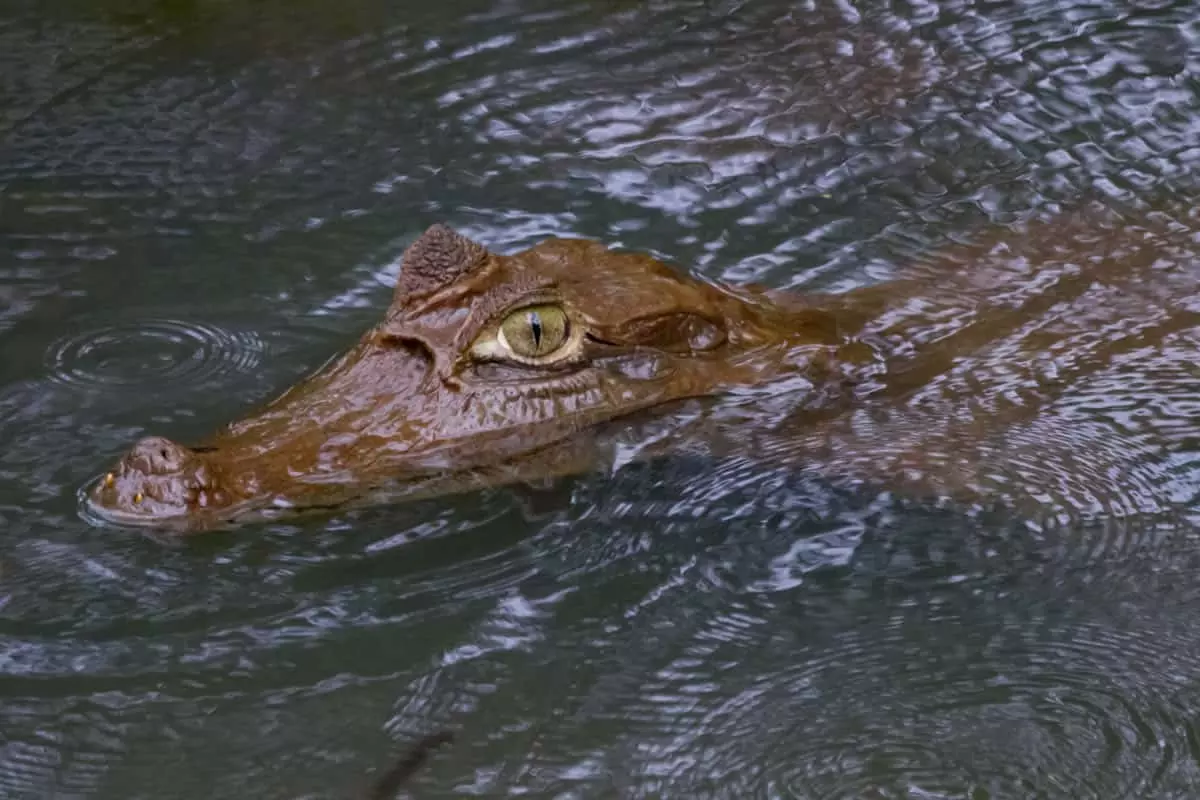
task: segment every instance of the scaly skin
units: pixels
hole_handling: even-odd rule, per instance
[[[195,531],[333,507],[434,494],[581,472],[601,459],[607,435],[692,399],[725,400],[665,437],[658,450],[699,435],[738,441],[755,455],[977,500],[991,493],[1052,505],[1033,485],[1023,492],[1008,479],[987,484],[1023,451],[1011,441],[997,447],[996,435],[1028,430],[1063,394],[1115,369],[1138,370],[1125,356],[1148,348],[1159,353],[1198,324],[1191,221],[1150,214],[1133,224],[1093,208],[958,247],[916,264],[892,282],[840,295],[800,296],[719,284],[685,274],[644,255],[617,252],[585,240],[551,240],[512,256],[497,255],[440,225],[429,229],[405,252],[392,306],[357,345],[254,415],[233,423],[193,449],[156,437],[141,440],[85,493],[89,515],[116,523]],[[522,359],[496,331],[517,313],[516,338],[546,335],[557,307],[566,317],[562,341],[536,357]],[[1086,458],[1078,442],[1050,438],[1039,442],[1043,464],[1071,469],[1071,459]],[[1095,458],[1121,459],[1121,448],[1101,433],[1085,440]],[[751,410],[764,397],[772,410],[759,427]],[[526,310],[544,309],[532,324]]]
[[[140,441],[89,491],[90,512],[108,521],[202,530],[235,521],[348,503],[395,485],[429,493],[548,473],[577,471],[588,458],[588,431],[600,423],[681,398],[706,396],[758,382],[809,360],[839,342],[835,321],[826,311],[769,303],[762,295],[693,279],[643,255],[615,253],[589,241],[552,240],[513,256],[495,255],[444,227],[435,225],[406,250],[392,306],[352,349],[248,419],[237,421],[193,449],[154,436]],[[547,364],[520,363],[501,354],[471,356],[468,351],[480,336],[491,341],[499,319],[534,302],[559,304],[568,316],[571,342]]]

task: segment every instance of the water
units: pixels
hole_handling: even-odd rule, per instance
[[[1082,509],[1098,475],[1116,487],[1099,514],[1070,514],[1053,525],[999,509],[936,508],[881,485],[846,491],[810,471],[684,456],[563,483],[532,496],[497,490],[174,544],[88,526],[76,515],[76,489],[141,433],[189,439],[267,399],[349,342],[385,308],[399,250],[420,230],[441,219],[506,252],[553,234],[583,235],[657,254],[718,277],[796,288],[847,288],[872,282],[968,230],[1008,224],[1096,199],[1133,210],[1194,206],[1200,111],[1200,27],[1188,2],[709,3],[449,0],[435,4],[204,1],[40,4],[11,0],[0,15],[0,794],[10,798],[344,797],[419,735],[446,728],[458,735],[416,778],[412,796],[880,798],[1193,797],[1200,789],[1200,601],[1195,520],[1200,382],[1186,330],[1157,355],[1131,354],[1144,382],[1090,381],[1077,400],[1023,426],[1012,468]],[[1136,462],[1122,471],[1085,458],[1065,474],[1038,453],[1070,451],[1101,417],[1134,432]]]

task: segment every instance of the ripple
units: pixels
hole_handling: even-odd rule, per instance
[[[863,577],[792,595],[785,604],[719,612],[720,604],[689,601],[687,612],[666,608],[628,633],[625,643],[674,657],[667,666],[644,672],[649,654],[634,658],[628,669],[644,676],[619,699],[609,698],[604,716],[626,720],[637,746],[621,753],[630,763],[610,766],[628,775],[641,796],[743,797],[768,795],[816,798],[919,797],[1023,796],[1053,788],[1057,797],[1149,796],[1166,776],[1196,776],[1189,743],[1196,706],[1181,672],[1195,655],[1190,623],[1166,622],[1143,627],[1144,619],[1102,602],[1087,616],[1039,596],[1033,601],[975,586],[928,588],[907,602],[880,604]]]
[[[250,372],[259,366],[267,350],[265,342],[254,333],[230,331],[207,323],[166,319],[153,319],[111,325],[61,338],[49,347],[45,360],[50,380],[79,389],[138,394],[157,388],[167,388],[172,392],[203,386],[210,387],[229,372]]]
[[[278,725],[272,739],[292,756],[318,749],[308,725],[295,723],[315,712],[328,720],[337,757],[297,785],[292,797],[328,782],[330,796],[357,780],[336,766],[370,751],[371,767],[385,761],[378,729],[390,704],[404,711],[387,726],[400,739],[399,728],[425,731],[432,718],[451,725],[487,698],[506,677],[497,659],[524,654],[545,643],[547,619],[563,591],[542,592],[525,584],[537,570],[535,552],[522,545],[522,528],[496,514],[494,505],[464,501],[438,509],[437,520],[452,541],[433,536],[403,548],[382,549],[344,523],[291,541],[269,533],[229,545],[201,543],[204,555],[189,547],[158,548],[142,540],[94,539],[65,545],[25,534],[3,574],[10,599],[0,620],[0,675],[11,695],[38,703],[28,723],[57,736],[64,726],[51,699],[87,704],[95,697],[122,698],[122,707],[112,709],[111,723],[122,725],[121,753],[105,753],[109,796],[157,797],[171,787],[155,790],[164,759],[176,764],[200,797],[207,782],[256,773],[263,728]],[[53,769],[62,757],[57,739],[36,752],[0,749],[0,784],[17,786],[78,780]],[[405,632],[392,638],[397,646],[342,668],[320,654],[357,648],[385,629]],[[386,525],[417,532],[431,517],[428,504],[409,517],[389,513]],[[214,713],[236,715],[241,733],[220,733],[205,721]],[[375,731],[347,737],[346,712]],[[139,790],[125,795],[111,787],[125,779]],[[13,725],[11,740],[27,733]],[[277,775],[263,774],[258,779],[277,782]]]
[[[5,731],[4,743],[0,747],[0,793],[7,797],[40,797],[63,792],[84,795],[94,794],[102,784],[108,767],[121,756],[124,726],[114,719],[104,696],[78,697],[37,699],[15,698],[0,710],[0,721]]]
[[[454,682],[442,671],[417,684],[424,698],[408,714],[442,709],[436,698],[480,719],[493,719],[501,706],[509,735],[540,732],[514,765],[511,750],[480,745],[479,758],[495,757],[499,772],[480,768],[474,790],[581,796],[617,789],[626,797],[957,798],[1027,796],[1171,796],[1165,785],[1193,786],[1200,773],[1191,745],[1197,703],[1188,693],[1199,632],[1190,612],[1200,600],[1188,577],[1198,568],[1194,534],[1186,523],[1121,521],[1066,532],[1030,531],[1019,518],[990,518],[820,490],[793,474],[756,471],[745,461],[738,470],[684,472],[677,466],[626,472],[581,489],[574,523],[564,524],[537,562],[572,586],[587,610],[530,653],[536,662],[513,676],[493,662],[478,663]],[[779,580],[777,558],[789,559],[789,543],[816,541],[792,580]],[[484,705],[477,694],[480,672],[504,683],[507,699]],[[849,553],[819,545],[848,532]]]

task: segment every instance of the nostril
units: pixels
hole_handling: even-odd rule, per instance
[[[132,469],[147,475],[166,475],[179,472],[186,466],[193,454],[185,447],[162,437],[146,437],[136,443],[127,456],[126,462]]]

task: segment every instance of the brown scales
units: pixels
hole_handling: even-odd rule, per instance
[[[1003,493],[1037,511],[1049,501],[1042,488],[1051,482],[1086,498],[1116,496],[1120,488],[1082,481],[1129,474],[1125,460],[1146,448],[1121,441],[1119,430],[1049,419],[1056,402],[1108,370],[1120,372],[1112,386],[1145,386],[1172,372],[1162,366],[1167,353],[1189,352],[1179,374],[1194,368],[1196,352],[1169,344],[1197,326],[1196,211],[1125,219],[1095,208],[1011,229],[979,232],[972,242],[927,256],[890,282],[837,295],[788,293],[717,284],[640,254],[612,251],[592,241],[553,239],[512,255],[496,254],[443,225],[433,225],[406,249],[392,305],[356,345],[271,403],[190,448],[156,436],[139,441],[87,493],[90,513],[110,522],[192,532],[349,505],[451,493],[585,472],[607,456],[601,435],[685,399],[728,397],[741,404],[733,415],[715,411],[660,439],[664,451],[692,437],[740,444],[750,456],[970,501]],[[562,349],[541,360],[519,359],[499,333],[530,304],[556,307],[568,321]],[[1004,441],[1010,435],[1045,443],[1033,459]],[[761,416],[744,410],[748,395],[772,397]],[[1033,426],[1044,424],[1074,436],[1053,444]]]

